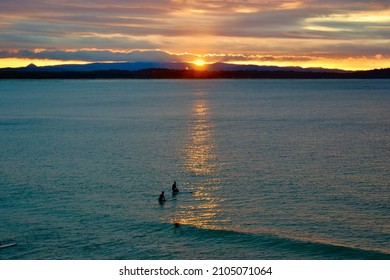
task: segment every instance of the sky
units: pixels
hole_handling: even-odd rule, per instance
[[[74,63],[131,61],[198,62],[197,64],[219,62],[245,64],[334,68],[350,70],[362,70],[390,67],[390,0],[360,0],[273,0],[134,0],[0,0],[0,68],[25,66],[33,62],[37,66]]]

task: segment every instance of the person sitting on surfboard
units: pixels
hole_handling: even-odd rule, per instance
[[[176,181],[174,181],[174,183],[172,185],[172,192],[175,193],[179,192],[179,190],[176,185]]]
[[[159,197],[159,202],[162,203],[166,201],[164,194],[164,192],[163,190]]]

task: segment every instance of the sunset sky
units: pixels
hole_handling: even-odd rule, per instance
[[[304,0],[300,1],[290,0],[158,0],[0,0],[0,68],[25,66],[32,62],[38,65],[50,65],[64,63],[108,62],[127,61],[182,61],[191,62],[196,61],[267,65],[337,68],[352,70],[359,70],[390,67],[390,0],[360,0]]]

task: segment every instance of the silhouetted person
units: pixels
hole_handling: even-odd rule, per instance
[[[176,181],[174,181],[174,183],[172,185],[172,192],[175,193],[179,192],[179,190],[176,185]]]
[[[159,197],[159,201],[160,203],[164,203],[166,200],[164,195],[164,191],[163,190]]]

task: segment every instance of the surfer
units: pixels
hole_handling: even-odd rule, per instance
[[[164,195],[164,191],[163,190],[159,197],[159,201],[160,203],[164,203],[166,200]]]
[[[179,190],[176,185],[176,181],[174,181],[174,183],[172,185],[172,192],[175,193],[179,192]]]

